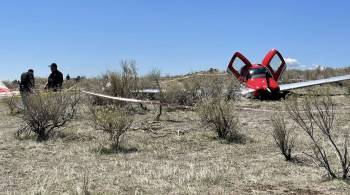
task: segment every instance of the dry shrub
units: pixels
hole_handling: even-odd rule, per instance
[[[341,84],[343,86],[345,86],[346,92],[348,94],[350,94],[350,81],[349,80],[347,81],[342,81]]]
[[[116,150],[119,148],[121,138],[129,129],[133,121],[133,115],[124,108],[115,105],[105,106],[92,106],[91,104],[90,108],[91,114],[90,118],[94,125],[97,130],[101,130],[109,135],[109,139],[111,142],[111,149]]]
[[[166,91],[162,92],[164,93],[164,103],[182,105],[191,105],[190,101],[189,100],[188,92],[186,91],[185,90],[181,82],[173,82],[167,85]]]
[[[121,69],[122,69],[121,73],[114,71],[109,71],[107,74],[108,79],[109,83],[108,85],[107,92],[109,95],[123,97],[128,98],[132,97],[132,92],[138,90],[138,83],[139,79],[136,66],[136,62],[134,61],[121,61],[120,64]]]
[[[83,80],[79,83],[79,86],[82,90],[89,91],[97,93],[101,93],[106,90],[106,85],[108,81],[107,76],[106,74],[104,77],[99,77],[91,78]]]
[[[282,154],[285,158],[288,161],[292,160],[292,150],[294,147],[296,135],[293,128],[290,129],[286,128],[286,123],[285,119],[283,115],[273,115],[271,119],[271,124],[273,128],[272,135],[273,138],[276,144],[279,148]]]
[[[201,85],[200,84],[199,95],[200,99],[208,99],[212,98],[216,99],[220,97],[224,94],[225,85],[226,81],[225,78],[220,75],[212,74],[214,75],[209,75],[203,78]]]
[[[304,75],[302,70],[292,69],[290,70],[288,70],[284,71],[284,72],[281,77],[281,82],[285,84],[298,82],[303,81],[304,81]]]
[[[195,75],[197,74],[192,74],[183,78],[174,79],[163,83],[165,89],[164,92],[165,103],[169,103],[183,105],[193,105],[199,102],[200,100],[201,90],[200,90],[204,80],[205,80],[205,76]]]
[[[64,80],[63,84],[63,88],[66,89],[71,89],[71,88],[76,86],[78,83],[77,81],[70,79],[72,80]]]
[[[305,154],[314,160],[317,164],[325,169],[329,177],[334,178],[340,177],[346,180],[350,165],[349,144],[349,131],[343,131],[335,124],[339,118],[335,110],[335,104],[327,91],[325,95],[318,92],[311,92],[313,93],[298,102],[296,98],[292,98],[290,102],[285,105],[289,114],[289,115],[310,138],[311,144],[312,154],[306,153]]]
[[[4,103],[5,103],[5,105],[9,108],[10,112],[11,115],[16,113],[20,112],[21,105],[21,101],[20,97],[14,96],[10,97],[5,97],[0,100]]]
[[[300,70],[296,69],[293,69],[287,70],[283,73],[282,78],[282,82],[286,84],[287,83],[291,83],[310,80],[320,79],[338,76],[348,74],[350,73],[350,68],[336,68],[324,67],[326,68],[321,67],[317,67],[313,69]]]
[[[199,107],[198,113],[202,121],[207,124],[213,127],[217,133],[219,138],[227,140],[229,142],[243,142],[244,140],[242,135],[238,131],[237,126],[238,120],[238,116],[234,107],[233,101],[225,101],[222,99],[209,99],[202,102]]]
[[[202,82],[204,78],[200,76],[192,75],[188,77],[190,78],[185,79],[182,83],[186,92],[186,100],[188,105],[192,105],[197,104],[200,100],[199,93],[198,93],[200,90]]]
[[[236,100],[238,98],[242,97],[241,90],[241,85],[237,79],[226,79],[225,84],[225,90],[224,94],[228,100]]]
[[[22,100],[24,105],[23,110],[20,112],[23,113],[22,118],[26,123],[25,127],[29,128],[29,130],[37,134],[37,141],[43,141],[48,140],[54,131],[58,130],[62,127],[75,116],[78,106],[80,99],[80,93],[77,91],[72,91],[70,92],[51,92],[43,94],[32,93],[22,97]]]
[[[324,78],[327,78],[336,76],[343,75],[344,73],[340,71],[339,73],[338,70],[339,69],[330,68],[328,67],[322,70],[323,71],[318,71],[318,75],[319,74],[323,75]]]
[[[166,103],[169,103],[183,105],[195,105],[205,99],[215,98],[219,98],[224,95],[229,99],[234,99],[240,86],[237,82],[233,81],[230,77],[222,74],[192,74],[182,79],[178,79],[165,82],[164,99]]]
[[[161,105],[164,104],[165,97],[161,86],[160,83],[161,73],[159,69],[155,68],[153,68],[148,74],[147,76],[149,80],[153,81],[153,82],[159,91],[159,103],[160,101],[158,112],[156,116],[155,115],[155,120],[160,120],[160,116],[162,115],[163,106]]]
[[[136,66],[136,62],[131,60],[132,61],[120,61],[121,72],[113,71],[107,71],[107,73],[101,77],[91,78],[89,79],[85,79],[80,82],[80,85],[84,90],[89,91],[96,93],[106,94],[111,96],[115,96],[127,98],[136,98],[138,93],[133,93],[134,91],[138,91],[139,79]],[[95,96],[93,103],[98,105],[102,105],[115,104],[116,102],[108,99]],[[126,105],[122,102],[117,102],[120,105]]]

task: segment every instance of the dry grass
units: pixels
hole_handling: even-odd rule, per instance
[[[9,111],[5,104],[1,102],[0,107],[1,122],[0,127],[0,188],[1,194],[84,194],[88,193],[93,194],[348,194],[350,186],[348,181],[340,180],[327,180],[323,177],[324,171],[301,153],[308,148],[303,144],[298,144],[293,153],[297,160],[290,162],[285,161],[268,133],[272,131],[270,123],[270,112],[239,109],[239,125],[240,131],[246,138],[246,142],[242,144],[227,144],[217,139],[215,132],[208,129],[201,124],[198,115],[193,111],[182,111],[164,112],[160,121],[154,122],[150,121],[154,114],[153,107],[149,107],[150,111],[137,114],[131,130],[127,132],[122,145],[122,150],[115,152],[108,149],[108,137],[100,132],[93,129],[86,121],[85,112],[79,112],[77,117],[55,139],[42,143],[35,142],[35,138],[31,135],[25,140],[16,140],[13,135],[22,123],[18,117],[8,115]],[[278,111],[283,107],[283,101],[264,101],[243,99],[237,104],[241,107],[259,109],[266,109]],[[342,95],[333,96],[340,106],[349,105],[349,98]],[[308,140],[301,130],[296,142],[302,143]],[[348,110],[344,111],[344,116],[348,116]],[[286,118],[287,123],[292,123],[291,119]],[[350,125],[348,120],[344,125]]]

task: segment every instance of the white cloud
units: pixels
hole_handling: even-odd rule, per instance
[[[324,66],[318,65],[320,64],[312,64],[312,67],[308,68],[308,69],[312,70],[316,69],[320,69],[322,71],[326,69],[326,67]]]
[[[284,58],[285,61],[288,69],[289,66],[290,69],[294,69],[309,70],[320,69],[321,71],[325,69],[326,67],[327,66],[323,66],[318,64],[314,64],[314,63],[311,65],[306,66],[306,65],[300,63],[297,59],[291,58]]]
[[[298,67],[302,67],[302,66],[298,60],[297,59],[289,58],[284,58],[284,59],[286,63],[287,67],[297,68]]]

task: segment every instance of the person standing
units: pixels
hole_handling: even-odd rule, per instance
[[[20,92],[21,94],[25,93],[29,93],[32,92],[32,88],[35,86],[34,71],[33,69],[29,69],[28,71],[21,74],[20,83]]]
[[[56,92],[57,91],[62,89],[63,78],[63,74],[57,69],[57,65],[56,63],[52,63],[52,64],[48,66],[51,68],[51,73],[48,78],[48,81],[45,87],[45,89],[48,89]]]

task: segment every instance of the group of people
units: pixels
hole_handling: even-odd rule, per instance
[[[61,90],[63,82],[63,75],[57,68],[57,64],[55,63],[53,63],[50,65],[49,66],[51,70],[51,73],[48,78],[48,80],[45,86],[45,89],[53,91],[57,91]],[[32,88],[35,86],[34,71],[33,69],[29,69],[28,71],[21,74],[20,88],[20,92],[23,93],[28,93],[32,92]]]

